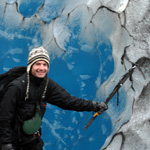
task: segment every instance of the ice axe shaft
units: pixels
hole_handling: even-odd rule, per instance
[[[104,102],[107,104],[113,97],[118,91],[124,83],[130,76],[133,72],[136,67],[136,65],[133,65],[131,69],[129,69],[129,70],[121,79],[115,87],[111,93],[106,99]],[[89,127],[99,114],[100,113],[96,112],[85,126],[84,129],[85,130]]]

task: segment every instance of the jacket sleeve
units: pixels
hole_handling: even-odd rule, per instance
[[[63,88],[51,79],[49,79],[49,83],[48,85],[46,101],[51,104],[55,105],[61,108],[66,110],[83,111],[93,111],[94,107],[93,108],[93,104],[91,100],[87,100],[75,97],[76,96],[71,96],[70,93],[69,93]]]
[[[16,107],[16,99],[18,98],[16,98],[18,94],[18,90],[16,86],[9,86],[2,99],[0,107],[0,143],[12,143],[13,127],[14,116]]]

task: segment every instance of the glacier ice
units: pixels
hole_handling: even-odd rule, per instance
[[[48,50],[51,57],[51,62],[49,76],[56,81],[73,95],[87,99],[99,101],[104,101],[124,74],[131,68],[133,63],[140,59],[140,66],[146,78],[145,80],[138,69],[133,72],[132,80],[127,80],[123,87],[119,91],[119,106],[116,106],[117,100],[116,94],[109,104],[109,108],[104,114],[100,115],[86,131],[82,130],[93,114],[85,112],[64,111],[54,106],[49,105],[43,120],[42,130],[44,135],[43,137],[45,144],[44,150],[54,149],[61,150],[76,150],[85,149],[89,150],[93,149],[96,150],[100,149],[115,150],[127,149],[136,150],[140,149],[147,150],[150,148],[148,135],[149,127],[149,110],[148,106],[149,92],[149,66],[150,60],[148,59],[150,55],[149,48],[150,48],[149,41],[149,20],[150,22],[149,7],[150,3],[149,0],[140,1],[132,0],[133,1],[125,0],[70,0],[56,1],[48,0],[1,0],[0,7],[0,59],[1,61],[0,74],[15,66],[21,66],[26,64],[28,53],[33,47],[42,45]],[[132,143],[136,143],[134,147]]]

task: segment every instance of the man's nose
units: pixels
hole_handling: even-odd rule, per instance
[[[43,64],[42,66],[41,64],[39,67],[40,70],[43,70],[44,68]]]

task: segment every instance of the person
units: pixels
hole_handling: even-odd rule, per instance
[[[42,47],[38,47],[33,49],[29,52],[27,67],[25,73],[16,79],[10,82],[4,95],[1,102],[0,113],[0,136],[1,150],[43,150],[44,143],[40,137],[41,135],[41,121],[46,109],[46,104],[48,103],[59,107],[65,110],[82,111],[92,111],[96,112],[101,113],[108,109],[107,105],[103,102],[98,102],[75,97],[70,94],[63,88],[58,84],[50,78],[49,78],[47,74],[49,70],[50,58],[47,51]]]

